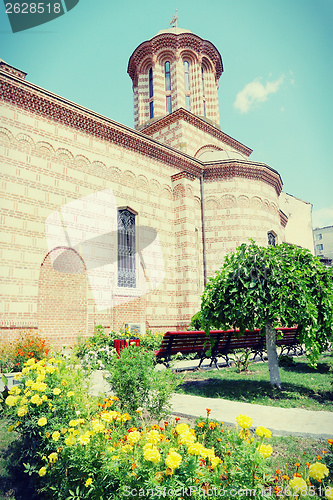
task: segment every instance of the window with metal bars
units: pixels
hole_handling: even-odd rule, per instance
[[[119,209],[118,212],[118,278],[117,282],[119,287],[123,287],[136,288],[136,250],[135,227],[135,214],[127,209]]]

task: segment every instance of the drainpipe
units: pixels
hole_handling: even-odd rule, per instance
[[[207,281],[206,257],[206,248],[205,231],[205,227],[204,206],[204,200],[203,187],[204,175],[204,171],[202,171],[202,173],[200,177],[200,183],[201,213],[202,233],[202,237],[203,259],[203,273],[204,287],[206,287]]]

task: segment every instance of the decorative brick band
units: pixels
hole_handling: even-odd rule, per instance
[[[185,171],[181,171],[183,172],[180,172],[171,176],[171,180],[174,182],[183,178],[193,181],[194,180],[198,177],[196,176],[195,176]]]
[[[287,215],[282,212],[282,210],[279,210],[280,220],[281,225],[284,227],[286,227],[288,220],[288,219]]]
[[[198,176],[202,170],[199,162],[180,153],[167,146],[162,145],[153,139],[125,127],[113,121],[48,92],[23,80],[17,81],[15,77],[11,77],[2,73],[0,83],[0,100],[13,104],[30,112],[44,117],[91,135],[95,137],[124,147],[179,169],[184,170]]]
[[[252,153],[252,149],[249,148],[231,137],[209,123],[188,111],[183,108],[179,108],[179,109],[147,126],[143,130],[146,135],[150,136],[164,128],[180,120],[184,120],[185,122],[190,124],[202,131],[209,134],[215,138],[222,141],[237,150],[248,156]]]
[[[238,177],[252,179],[264,182],[274,187],[279,197],[282,190],[282,181],[280,175],[273,169],[262,163],[248,162],[241,162],[237,160],[229,160],[227,161],[221,162],[206,167],[204,173],[204,181],[222,180],[227,178]]]

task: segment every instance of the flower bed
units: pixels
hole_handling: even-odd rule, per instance
[[[237,431],[229,430],[220,422],[214,422],[209,419],[210,409],[207,409],[207,418],[197,423],[194,429],[177,418],[159,425],[146,426],[140,408],[132,415],[120,412],[116,396],[99,401],[86,395],[84,373],[70,367],[66,361],[52,358],[38,361],[30,359],[22,370],[21,386],[14,386],[4,400],[3,406],[12,423],[9,430],[20,433],[20,460],[33,482],[34,489],[41,494],[41,498],[56,499],[88,499],[163,498],[173,500],[177,498],[196,498],[204,496],[231,498],[265,498],[269,496],[315,498],[326,496],[329,500],[333,500],[333,488],[329,486],[329,457],[326,465],[318,460],[301,468],[297,466],[293,477],[288,477],[281,471],[271,472],[267,466],[267,459],[273,451],[269,441],[272,432],[263,426],[251,431],[252,419],[243,414],[237,417]],[[330,449],[325,457],[332,456],[333,440],[329,440]]]

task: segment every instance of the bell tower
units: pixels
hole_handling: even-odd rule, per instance
[[[135,129],[142,130],[149,125],[181,108],[219,127],[218,86],[219,79],[223,70],[221,55],[212,43],[199,37],[190,31],[173,26],[167,30],[162,30],[151,39],[140,44],[131,55],[128,65],[128,73],[133,81],[134,103],[134,119]]]

